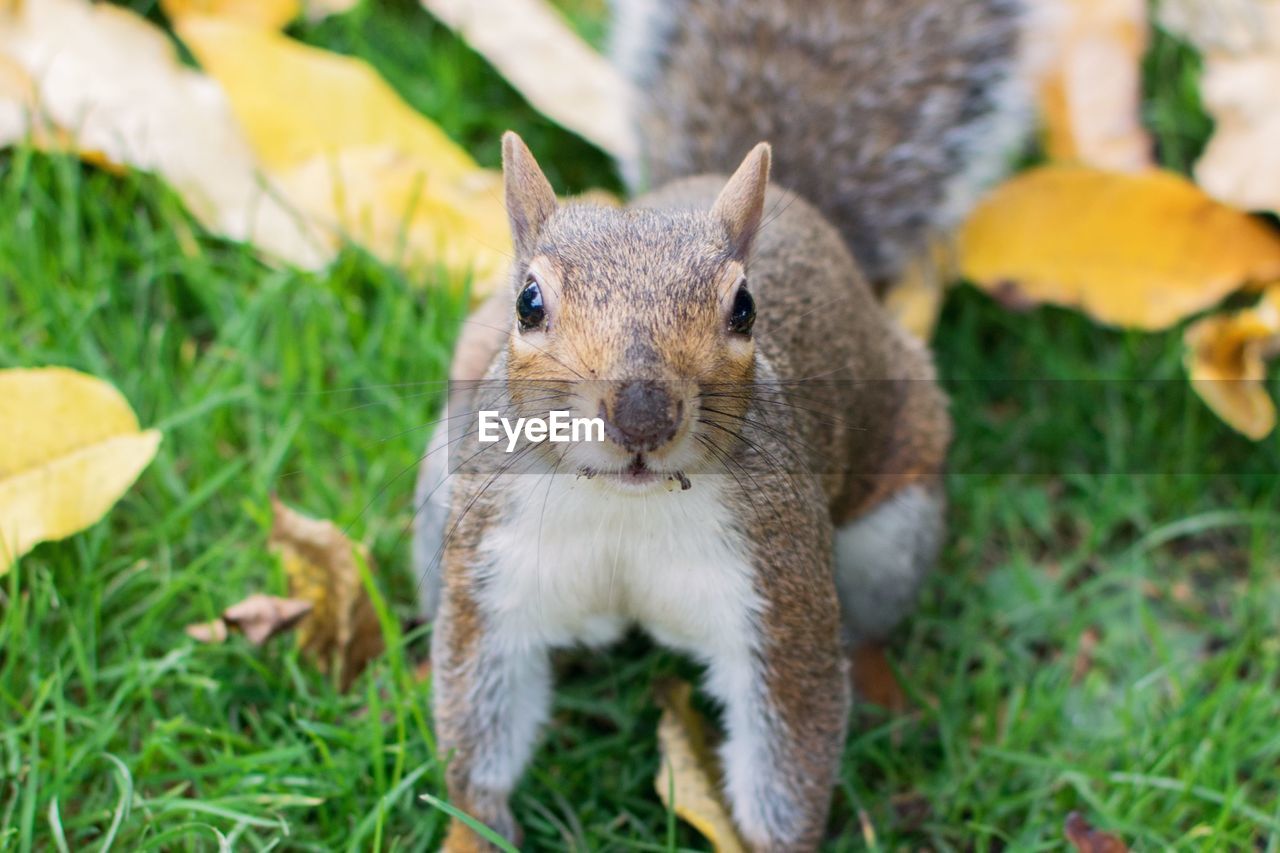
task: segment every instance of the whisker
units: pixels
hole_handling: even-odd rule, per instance
[[[583,381],[587,381],[586,377],[570,366],[543,348],[537,346],[526,340],[523,342],[532,347],[548,357]],[[515,335],[510,329],[506,329],[488,324],[472,319],[467,319],[462,322],[481,326],[495,331],[499,331],[514,339]]]

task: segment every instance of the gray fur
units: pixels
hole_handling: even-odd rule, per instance
[[[883,639],[914,607],[919,589],[935,563],[945,528],[945,503],[939,486],[914,485],[897,492],[865,515],[841,527],[835,534],[836,584],[841,603],[846,639],[852,644]]]
[[[427,620],[433,619],[438,608],[442,585],[441,565],[452,491],[449,481],[449,464],[447,419],[441,419],[427,446],[415,488],[412,554],[412,560],[416,575],[419,606],[422,617]]]
[[[614,45],[616,59],[640,91],[635,126],[641,141],[640,161],[622,165],[632,183],[659,186],[677,177],[730,170],[754,143],[765,139],[775,147],[773,181],[807,198],[840,230],[870,280],[877,284],[895,277],[935,231],[952,225],[974,194],[972,185],[992,178],[1026,128],[1028,115],[1011,80],[1020,57],[1019,0],[614,0],[618,16]]]

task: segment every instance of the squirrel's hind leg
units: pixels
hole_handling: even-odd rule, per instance
[[[852,644],[881,639],[914,608],[920,587],[936,561],[944,533],[945,500],[940,482],[917,482],[903,487],[866,513],[838,528],[835,533],[835,572],[845,638]]]

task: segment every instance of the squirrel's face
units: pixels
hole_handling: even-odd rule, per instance
[[[515,402],[569,409],[574,417],[599,418],[604,423],[604,441],[586,441],[555,447],[562,470],[576,471],[628,492],[690,484],[689,476],[711,465],[732,444],[727,423],[738,422],[748,402],[747,388],[754,378],[755,350],[752,334],[756,311],[745,264],[751,238],[759,225],[768,170],[768,148],[758,147],[729,182],[711,210],[670,211],[557,204],[549,185],[519,138],[510,133],[504,140],[507,203],[517,255],[513,280],[512,327],[507,354],[507,377]]]

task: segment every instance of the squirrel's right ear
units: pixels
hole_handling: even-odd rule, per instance
[[[721,191],[712,209],[712,214],[722,222],[729,235],[733,254],[739,261],[745,261],[756,233],[761,223],[771,163],[771,149],[768,143],[761,142],[752,149]]]
[[[553,190],[524,141],[515,132],[507,131],[502,139],[505,202],[513,241],[518,257],[526,257],[534,250],[540,230],[548,218],[555,212],[557,204]]]

